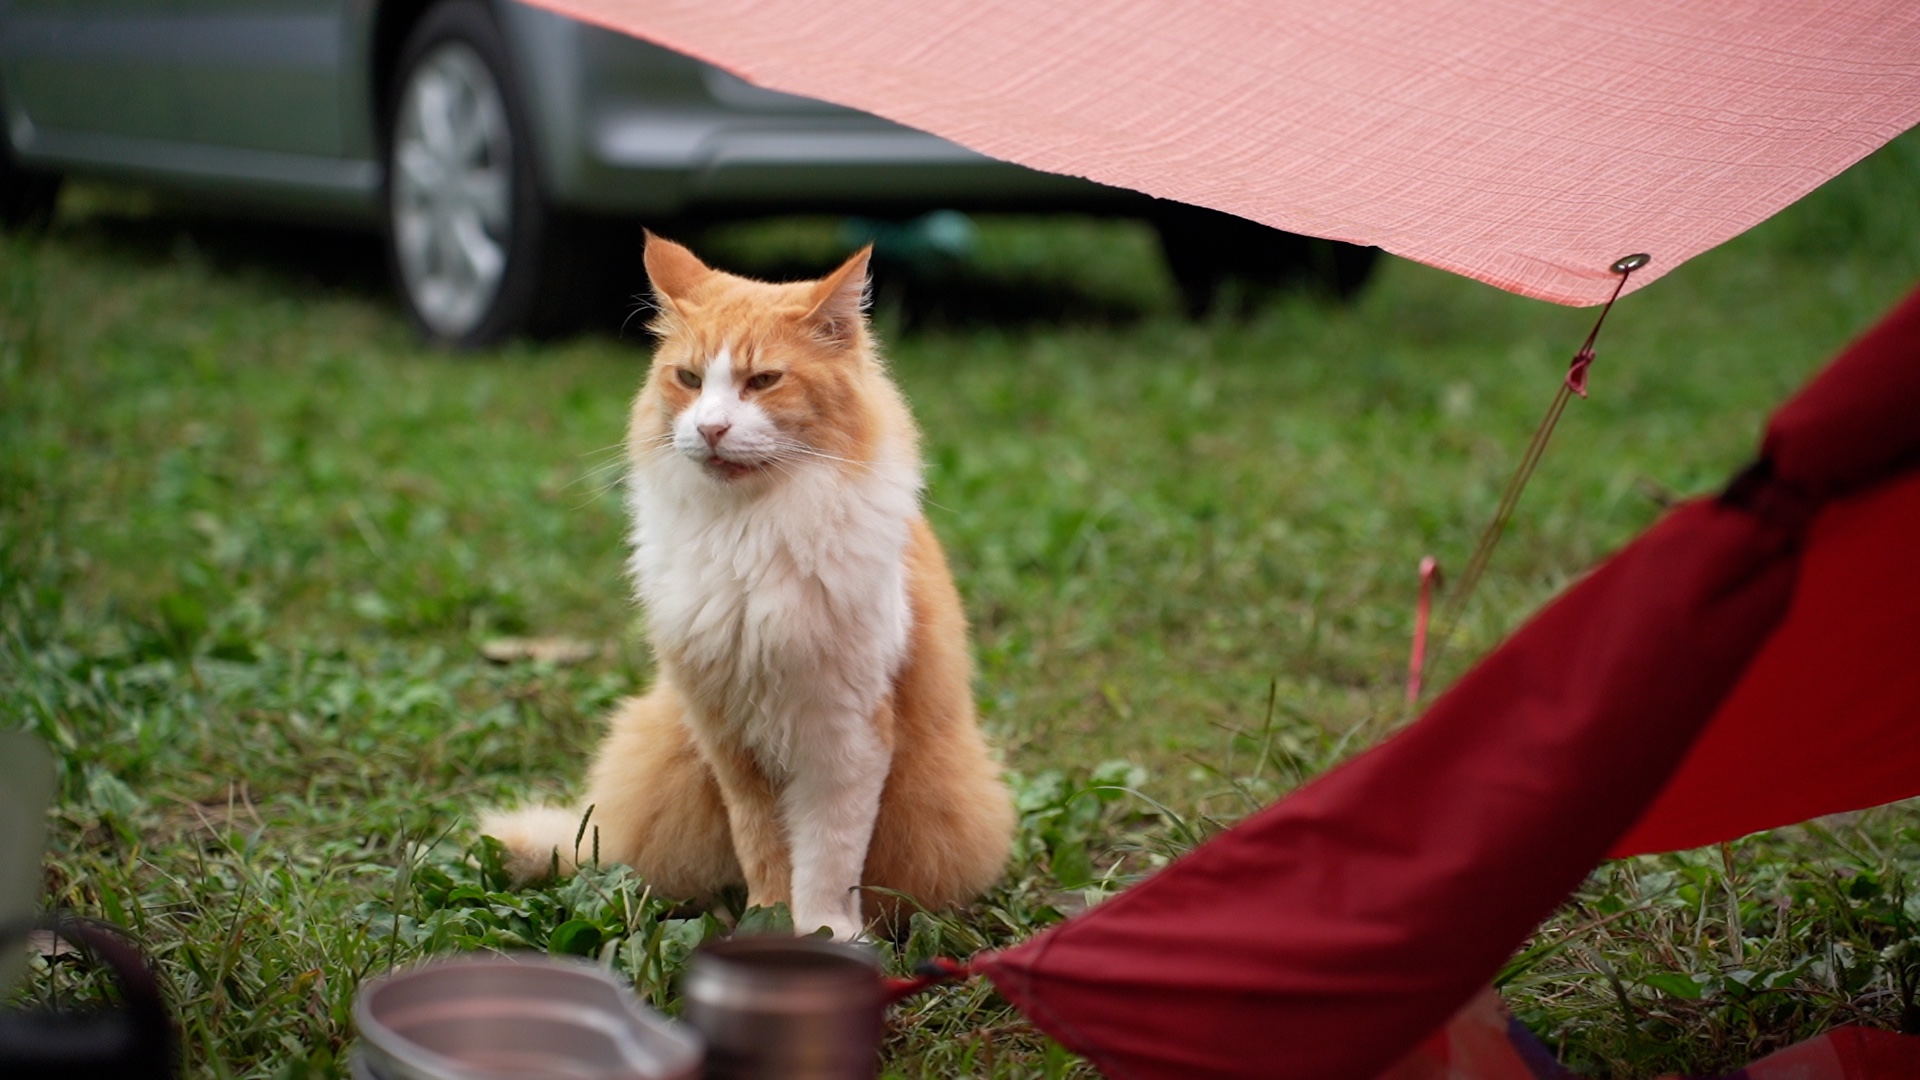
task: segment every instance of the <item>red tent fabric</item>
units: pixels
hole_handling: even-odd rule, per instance
[[[1314,1080],[1370,1080],[1413,1048],[1483,987],[1513,950],[1607,854],[1726,839],[1808,814],[1852,809],[1920,792],[1920,664],[1911,663],[1920,583],[1920,292],[1777,414],[1758,463],[1721,497],[1684,505],[1545,609],[1398,735],[1316,780],[1095,910],[974,965],[1039,1026],[1116,1078],[1286,1076]]]
[[[1814,521],[1797,592],[1785,621],[1765,646],[1644,820],[1616,845],[1615,855],[1691,847],[1765,828],[1920,794],[1920,580],[1920,479],[1909,468],[1920,455],[1920,304],[1910,298],[1777,414],[1769,428],[1763,452],[1784,485],[1818,499],[1862,491],[1829,507]]]
[[[1376,1080],[1581,1080],[1561,1066],[1549,1049],[1510,1016],[1498,994],[1487,989],[1452,1018],[1445,1027]],[[1722,1080],[1913,1080],[1920,1075],[1920,1038],[1847,1025],[1764,1057]]]

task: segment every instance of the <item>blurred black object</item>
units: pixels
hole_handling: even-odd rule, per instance
[[[116,931],[101,923],[71,919],[45,919],[16,925],[0,934],[0,940],[16,944],[33,930],[44,930],[81,947],[81,951],[113,972],[123,1004],[116,1008],[96,1007],[82,1010],[36,1009],[0,1012],[0,1076],[13,1080],[107,1080],[166,1080],[177,1075],[178,1056],[173,1028],[154,975],[138,950]]]
[[[1189,314],[1197,318],[1227,304],[1248,308],[1265,294],[1288,289],[1304,289],[1346,301],[1355,298],[1370,277],[1380,254],[1379,249],[1283,232],[1246,219],[1207,208],[1157,199],[1151,216],[1169,269],[1179,288]]]
[[[0,230],[30,230],[46,226],[55,208],[60,182],[58,174],[24,168],[15,160],[9,140],[0,135]],[[7,116],[5,99],[0,99],[0,118]]]
[[[52,939],[43,950],[54,962],[62,955],[77,956],[110,971],[118,988],[119,1005],[67,1010],[55,1006],[0,1012],[0,1078],[7,1080],[92,1080],[98,1078],[161,1080],[176,1075],[178,1060],[174,1032],[154,974],[138,950],[118,929],[100,921],[67,917],[34,916],[41,887],[46,812],[54,793],[54,763],[42,740],[26,731],[0,731],[0,996],[9,991],[22,966],[21,946],[36,932]],[[63,941],[76,948],[61,949]]]

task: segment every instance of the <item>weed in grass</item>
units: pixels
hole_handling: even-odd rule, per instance
[[[469,808],[578,774],[606,707],[650,678],[623,581],[615,444],[644,359],[636,344],[589,337],[459,358],[419,350],[378,290],[378,259],[318,275],[280,244],[82,190],[45,239],[0,238],[0,725],[39,733],[60,762],[47,902],[128,925],[158,959],[197,1076],[340,1076],[356,982],[441,948],[519,945],[601,958],[669,1011],[685,955],[731,919],[778,922],[778,912],[684,912],[616,866],[538,889],[507,891],[470,831]],[[976,273],[1035,295],[1073,295],[1070,321],[994,316],[1007,288],[889,333],[892,361],[927,434],[930,518],[950,555],[976,631],[981,709],[1019,779],[1021,838],[1007,882],[967,912],[917,915],[888,965],[1008,944],[1104,897],[1374,739],[1396,717],[1419,556],[1459,563],[1591,314],[1553,309],[1396,261],[1351,309],[1285,299],[1241,321],[1182,323],[1144,231],[1116,224],[986,221]],[[1671,497],[1712,490],[1750,455],[1764,414],[1920,275],[1919,141],[1906,137],[1779,218],[1621,302],[1602,342],[1590,400],[1571,409],[1436,683],[1651,519]],[[1920,820],[1906,805],[1750,838],[1729,848],[1609,863],[1518,953],[1502,982],[1518,1013],[1575,1067],[1621,1077],[1719,1070],[1840,1021],[1915,1027]],[[930,991],[894,1012],[886,1050],[891,1076],[1070,1076],[1086,1072],[979,983]],[[502,633],[614,643],[577,666],[483,660],[479,649]],[[41,956],[22,998],[102,992],[69,956]],[[744,263],[821,242],[806,224],[739,242]]]

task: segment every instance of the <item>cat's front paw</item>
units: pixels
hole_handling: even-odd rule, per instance
[[[797,913],[794,919],[795,933],[800,936],[811,936],[823,929],[828,931],[832,940],[844,942],[864,939],[864,928],[858,920],[847,915],[835,913],[830,915],[817,915],[809,918]]]

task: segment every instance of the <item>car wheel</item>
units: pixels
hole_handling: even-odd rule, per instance
[[[1190,315],[1199,317],[1224,306],[1243,306],[1267,293],[1282,289],[1307,289],[1345,301],[1355,297],[1371,275],[1379,255],[1378,249],[1288,233],[1222,212],[1179,203],[1163,202],[1154,209],[1152,220],[1167,264]]]
[[[61,179],[57,174],[19,168],[14,159],[4,133],[0,131],[0,226],[10,231],[42,228],[50,221],[56,208]]]
[[[550,270],[554,219],[542,197],[534,164],[531,134],[515,86],[502,37],[487,7],[476,0],[449,0],[430,9],[406,39],[389,96],[387,172],[388,248],[397,289],[416,327],[431,342],[458,348],[484,347],[529,329],[545,314],[543,278]]]

